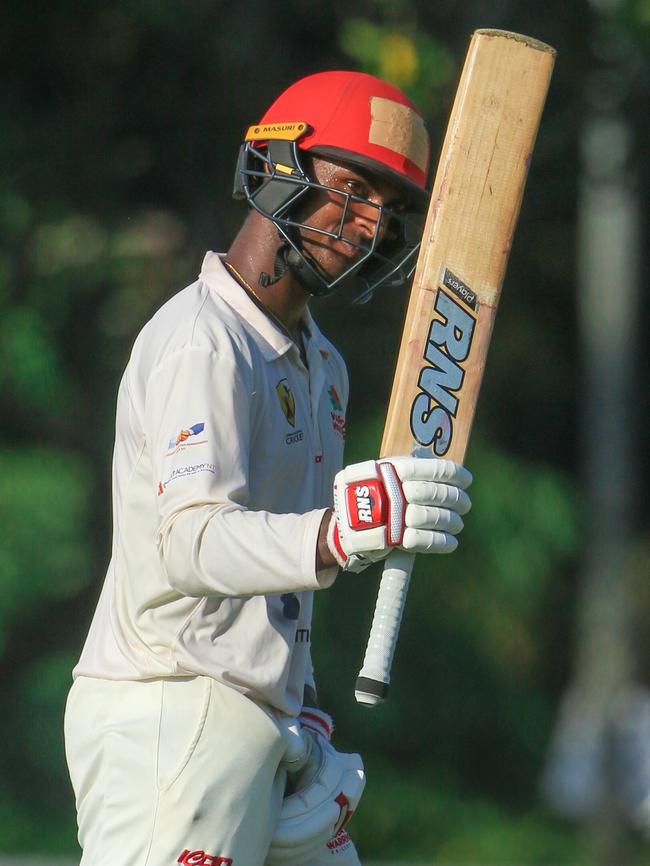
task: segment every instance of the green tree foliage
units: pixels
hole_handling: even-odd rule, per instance
[[[426,32],[420,32],[412,27],[399,27],[383,26],[362,18],[350,18],[343,23],[340,40],[341,48],[366,71],[388,80],[405,91],[430,119],[440,110],[440,95],[441,87],[449,84],[456,74],[456,65],[450,51],[437,40],[432,39]]]

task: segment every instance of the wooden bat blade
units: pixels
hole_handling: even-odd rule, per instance
[[[525,181],[554,62],[554,50],[536,41],[501,31],[479,30],[473,36],[453,107],[432,192],[419,258],[412,287],[381,448],[381,456],[410,453],[415,446],[431,447],[435,454],[462,462],[465,453],[494,320],[525,185]],[[413,432],[411,406],[419,390],[422,368],[429,365],[424,357],[432,320],[445,318],[434,306],[440,291],[456,306],[474,321],[468,358],[451,358],[464,372],[462,387],[454,389],[451,371],[448,389],[440,385],[441,392],[449,391],[454,398],[443,401],[452,408],[453,432],[447,445],[442,433],[431,442],[420,425]],[[457,318],[470,330],[472,324],[459,311]],[[456,345],[456,355],[461,354],[465,345]]]
[[[554,63],[555,51],[543,43],[521,35],[497,30],[478,30],[473,34],[453,106],[432,191],[423,237],[409,302],[380,452],[381,456],[418,453],[462,462],[466,451],[497,308],[533,148]],[[358,701],[371,707],[385,698],[412,562],[400,552],[388,558],[364,663],[355,692]]]

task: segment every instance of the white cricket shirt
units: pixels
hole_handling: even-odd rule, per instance
[[[307,368],[294,342],[261,311],[223,266],[218,255],[208,252],[198,280],[167,302],[142,330],[135,343],[119,389],[113,467],[113,553],[90,632],[74,675],[127,680],[206,674],[293,716],[301,709],[304,682],[313,683],[309,653],[313,589],[332,584],[337,570],[315,574],[315,550],[324,508],[330,506],[333,477],[342,465],[348,386],[344,360],[305,314]]]

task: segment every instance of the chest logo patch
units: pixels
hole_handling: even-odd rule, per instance
[[[339,396],[333,384],[328,389],[328,394],[332,409],[331,413],[332,426],[334,430],[341,438],[345,439],[346,435],[345,419],[343,413],[343,407]]]
[[[275,388],[281,408],[287,420],[291,427],[295,427],[296,411],[295,399],[290,387],[287,379],[283,378],[276,384]]]
[[[339,396],[333,384],[328,389],[328,393],[331,404],[333,409],[338,412],[342,412],[343,410],[342,404]]]

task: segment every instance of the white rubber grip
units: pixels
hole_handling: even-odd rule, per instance
[[[368,641],[363,665],[358,677],[355,688],[355,697],[358,702],[367,706],[375,706],[383,701],[386,697],[390,680],[390,674],[415,556],[402,550],[395,550],[386,559],[378,593],[374,616]]]

